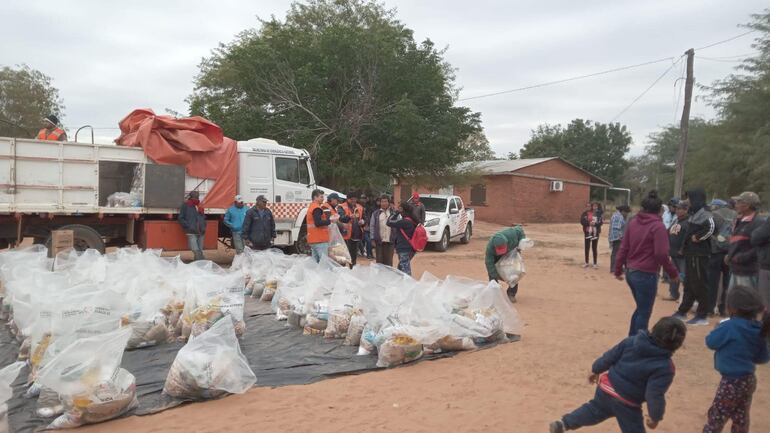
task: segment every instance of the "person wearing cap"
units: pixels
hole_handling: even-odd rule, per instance
[[[487,270],[489,281],[494,280],[499,281],[500,277],[495,266],[497,262],[505,256],[509,252],[517,248],[521,240],[526,237],[522,226],[517,225],[515,226],[506,228],[494,234],[490,239],[487,245],[485,255],[485,265]],[[518,283],[516,285],[507,289],[507,293],[511,301],[515,302],[518,289]]]
[[[668,277],[669,291],[669,296],[664,296],[662,300],[678,302],[680,297],[680,281],[684,279],[685,265],[684,256],[682,250],[686,234],[688,230],[688,225],[689,213],[688,215],[689,203],[685,200],[677,200],[676,202],[668,204],[675,213],[675,219],[668,229],[669,237],[669,254],[671,261],[677,269],[679,273],[679,280],[673,280]]]
[[[224,219],[224,224],[231,230],[233,247],[238,255],[244,251],[244,245],[242,233],[242,229],[245,217],[248,209],[244,206],[244,202],[241,195],[235,195],[234,204],[227,209]]]
[[[42,123],[41,128],[36,137],[37,140],[60,141],[65,141],[68,139],[65,131],[59,127],[59,120],[57,116],[52,113],[44,118]]]
[[[420,195],[417,193],[413,193],[409,201],[411,202],[414,207],[415,211],[415,215],[418,219],[417,223],[425,225],[426,215],[426,210],[424,204],[420,200]]]
[[[188,240],[188,244],[193,254],[195,261],[200,260],[204,260],[203,247],[206,228],[206,220],[203,206],[201,204],[198,191],[190,191],[188,198],[182,205],[179,211],[178,220]]]
[[[726,316],[725,302],[730,280],[730,267],[726,264],[725,260],[729,247],[729,242],[738,212],[729,208],[726,201],[714,198],[709,205],[713,215],[716,227],[714,236],[710,238],[711,248],[711,255],[708,264],[707,274],[708,282],[708,312],[712,314],[717,306],[721,316]]]
[[[759,227],[762,223],[757,214],[757,210],[760,203],[760,198],[756,193],[747,191],[733,198],[736,203],[736,210],[738,214],[730,241],[727,255],[724,262],[730,266],[731,272],[729,290],[738,285],[747,287],[757,290],[758,284],[758,273],[757,250],[751,243],[752,232]]]
[[[751,243],[756,249],[757,253],[758,269],[758,290],[763,299],[766,308],[770,309],[770,217],[765,222],[758,227],[752,232]]]
[[[276,236],[275,221],[271,210],[267,208],[267,198],[263,195],[259,195],[256,199],[255,205],[246,212],[243,224],[242,235],[245,240],[249,242],[252,249],[259,250],[263,250],[271,247]]]

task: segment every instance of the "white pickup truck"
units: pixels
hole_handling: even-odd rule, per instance
[[[444,252],[448,249],[450,241],[459,241],[464,244],[469,243],[471,239],[475,215],[473,210],[465,207],[463,201],[459,196],[430,194],[420,194],[420,200],[426,208],[426,220],[424,226],[428,235],[428,241],[433,245],[435,250]]]

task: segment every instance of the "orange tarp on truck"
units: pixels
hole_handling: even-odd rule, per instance
[[[158,164],[183,165],[190,176],[215,180],[213,187],[207,193],[203,201],[203,207],[226,208],[231,204],[236,193],[237,171],[237,141],[223,136],[221,128],[208,120],[198,116],[177,119],[170,116],[157,115],[150,109],[136,109],[119,122],[121,135],[114,141],[119,145],[143,148],[145,154]]]

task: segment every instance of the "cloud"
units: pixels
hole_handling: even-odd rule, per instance
[[[0,60],[5,65],[25,63],[51,76],[66,104],[65,122],[71,131],[86,123],[101,128],[116,128],[118,121],[134,108],[147,107],[162,113],[165,108],[187,113],[186,97],[191,93],[200,60],[219,44],[231,41],[238,32],[258,25],[257,17],[284,16],[290,4],[287,0],[220,0],[215,3],[172,0],[160,2],[141,1],[121,4],[95,0],[67,2],[45,0],[32,2],[1,2],[0,15],[5,18],[0,29]],[[398,8],[397,17],[415,32],[417,40],[429,38],[439,47],[447,47],[446,58],[456,69],[457,84],[465,97],[535,84],[670,56],[680,56],[687,48],[702,46],[741,33],[737,25],[749,21],[749,15],[766,9],[766,2],[755,0],[732,2],[709,0],[626,2],[556,0],[538,2],[477,0],[470,2],[459,0],[385,0],[386,6]],[[531,130],[543,123],[567,123],[575,118],[608,122],[633,100],[668,66],[662,63],[630,71],[462,103],[481,113],[492,148],[502,155],[518,150],[527,141]],[[675,82],[680,71],[676,68],[618,120],[634,133],[633,153],[642,152],[648,134],[661,126],[678,122]],[[696,60],[696,81],[705,85],[728,74],[736,64]],[[706,50],[703,55],[721,56],[752,52],[750,36]],[[715,113],[703,100],[695,99],[692,114],[711,118]],[[98,140],[110,142],[118,130],[98,129]],[[696,97],[704,93],[696,88]]]

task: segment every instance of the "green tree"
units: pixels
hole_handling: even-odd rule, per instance
[[[201,63],[193,94],[189,98],[191,113],[207,117],[222,126],[226,134],[238,140],[260,136],[275,139],[284,144],[308,149],[316,162],[322,183],[336,187],[382,187],[390,176],[447,175],[457,163],[483,155],[489,149],[486,140],[472,140],[483,136],[479,114],[455,105],[457,95],[452,68],[430,40],[416,44],[412,31],[396,19],[394,12],[373,1],[351,0],[312,0],[306,3],[293,3],[284,20],[273,18],[261,22],[261,28],[243,31],[230,43],[221,45]]]
[[[64,106],[57,90],[51,83],[50,77],[25,65],[20,65],[15,68],[7,67],[0,68],[0,136],[23,137],[33,137],[41,127],[42,119],[49,114],[54,114],[62,119]]]
[[[612,183],[616,183],[621,180],[628,163],[624,158],[630,147],[632,141],[631,136],[626,127],[616,123],[606,124],[579,119],[575,119],[565,128],[560,125],[541,125],[532,132],[532,136],[522,149],[520,153],[520,158],[561,157],[594,174]]]
[[[762,14],[752,15],[752,21],[746,27],[756,30],[757,35],[752,46],[757,52],[755,56],[745,59],[738,67],[736,72],[708,87],[712,92],[711,102],[719,111],[719,126],[715,133],[715,139],[708,155],[703,155],[704,163],[711,168],[719,168],[728,177],[721,179],[720,184],[725,183],[725,193],[734,194],[744,190],[753,190],[767,197],[770,193],[770,118],[770,39],[770,9],[766,9]]]

